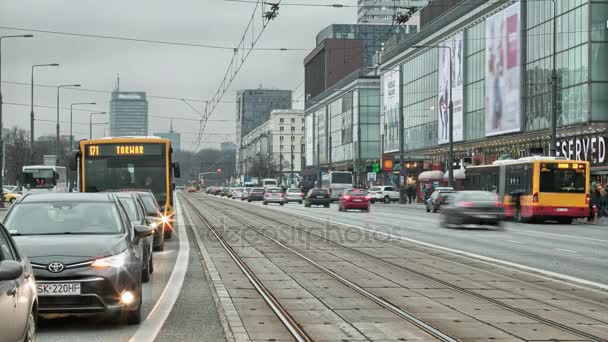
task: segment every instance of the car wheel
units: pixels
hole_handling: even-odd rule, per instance
[[[328,204],[324,204],[325,209],[326,208],[329,208],[331,206]]]
[[[390,200],[389,196],[385,196],[384,199],[384,203],[386,204],[390,204]]]
[[[26,335],[24,339],[24,342],[32,342],[36,340],[36,319],[35,314],[32,310],[29,315],[27,324],[27,328]]]
[[[370,202],[371,204],[375,204],[375,199],[371,199]]]
[[[150,281],[150,272],[149,261],[147,266],[143,268],[142,269],[141,279],[143,283],[146,283]]]
[[[311,207],[311,205],[307,203],[305,203],[305,207]]]
[[[304,202],[300,201],[297,203],[301,204]]]
[[[369,213],[370,212],[370,208],[368,207],[367,209],[363,209],[363,211]]]
[[[280,205],[282,206],[286,203],[281,202]]]
[[[339,206],[339,211],[341,212],[345,211],[344,210],[342,206]]]
[[[151,275],[154,271],[153,254],[151,254],[149,260],[149,264],[148,266],[149,272]]]
[[[169,229],[171,230],[166,230],[164,233],[164,239],[171,239],[173,235],[173,230]]]
[[[141,284],[138,292],[139,300],[138,306],[136,310],[130,311],[127,312],[126,320],[128,325],[133,325],[141,323],[142,315],[142,297]]]
[[[267,205],[267,202],[263,202],[263,205]]]
[[[426,207],[426,212],[429,213],[431,211],[429,207],[428,206],[427,204]]]
[[[247,200],[248,203],[252,202],[250,201],[252,200]]]
[[[434,206],[432,210],[433,213],[437,213],[438,208],[435,206]]]

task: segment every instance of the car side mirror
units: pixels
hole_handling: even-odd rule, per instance
[[[153,235],[154,231],[155,230],[151,227],[146,225],[135,225],[134,228],[135,233],[134,237],[134,241],[138,242],[140,240],[146,237]]]
[[[15,280],[20,277],[23,273],[23,266],[19,263],[15,261],[11,260],[5,260],[0,263],[0,281],[10,281]]]

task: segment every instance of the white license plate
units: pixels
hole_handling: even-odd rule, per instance
[[[56,296],[81,295],[81,283],[54,283],[50,284],[37,284],[37,291],[39,296]]]
[[[495,216],[493,215],[479,215],[479,218],[488,219],[495,218]]]
[[[360,199],[353,199],[353,202],[362,202],[362,200]]]
[[[324,198],[324,196],[316,196],[316,198],[320,199]]]
[[[556,211],[559,212],[567,212],[568,210],[568,208],[557,208]]]

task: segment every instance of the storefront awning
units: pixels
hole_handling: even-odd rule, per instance
[[[465,179],[466,173],[465,174],[466,169],[455,169],[454,172],[454,179],[457,180],[461,180]],[[449,171],[445,173],[443,179],[446,181],[448,181],[449,177]]]
[[[418,181],[436,181],[443,180],[444,175],[445,174],[441,171],[435,170],[437,171],[425,171],[421,173],[418,177]]]

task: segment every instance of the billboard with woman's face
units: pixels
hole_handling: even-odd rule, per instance
[[[438,144],[449,143],[449,115],[450,85],[453,105],[453,141],[463,141],[463,114],[464,110],[463,101],[463,59],[464,55],[463,44],[463,34],[461,31],[444,42],[439,44],[438,53]]]
[[[521,50],[520,46],[521,42],[520,35],[521,26],[520,3],[518,2],[486,20],[486,60],[485,99],[485,118],[486,136],[490,136],[521,131]]]

